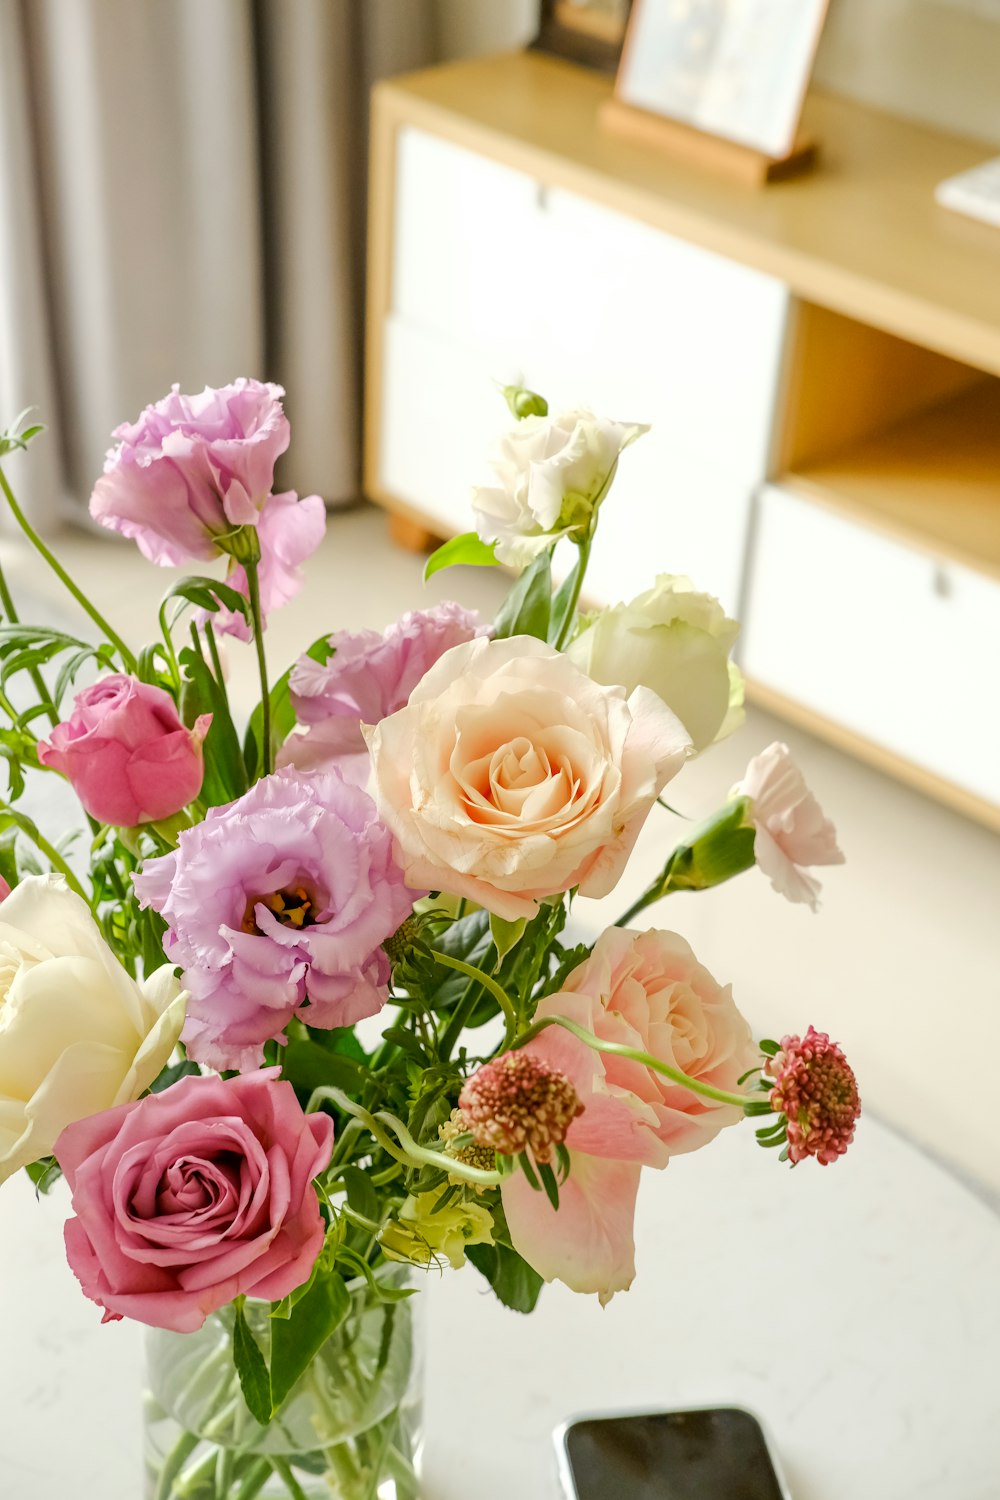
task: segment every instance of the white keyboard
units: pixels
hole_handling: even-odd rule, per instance
[[[935,189],[935,200],[944,207],[981,220],[1000,228],[1000,156],[941,182]]]

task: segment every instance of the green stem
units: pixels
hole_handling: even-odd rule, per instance
[[[263,619],[261,611],[259,583],[259,563],[255,560],[249,560],[244,564],[248,585],[248,592],[253,624],[253,632],[258,664],[261,690],[262,726],[262,759],[263,775],[269,775],[273,769],[273,752],[271,743],[270,712],[270,699],[263,636]]]
[[[290,1466],[286,1460],[276,1455],[272,1455],[269,1459],[272,1468],[276,1475],[281,1479],[293,1500],[309,1500],[293,1474]]]
[[[168,600],[164,599],[161,603],[158,614],[162,637],[164,642],[171,668],[173,679],[178,689],[181,685],[181,677],[179,663],[172,639],[171,630],[166,618],[166,611]]]
[[[127,671],[134,672],[136,668],[136,659],[121,638],[75,583],[28,521],[20,507],[1,468],[0,469],[0,488],[16,521],[27,538],[79,604],[118,652]]]
[[[574,568],[574,573],[570,596],[567,602],[566,609],[554,646],[556,650],[564,649],[572,627],[588,563],[593,537],[593,525],[583,540],[578,543],[578,555]]]
[[[233,1496],[233,1500],[253,1500],[264,1487],[272,1471],[271,1463],[266,1458],[260,1458],[246,1473],[238,1489]]]
[[[419,1146],[399,1119],[385,1110],[374,1115],[335,1086],[321,1086],[313,1091],[305,1113],[314,1113],[326,1099],[334,1102],[341,1110],[361,1121],[388,1154],[403,1165],[415,1167],[431,1165],[472,1183],[487,1186],[497,1186],[503,1179],[500,1173],[481,1170],[458,1160],[444,1152]],[[389,1134],[386,1125],[397,1135],[399,1145]]]
[[[166,1458],[161,1470],[155,1493],[154,1500],[170,1500],[174,1487],[174,1483],[185,1461],[198,1445],[200,1439],[192,1433],[182,1432],[172,1451]]]
[[[90,899],[74,873],[64,858],[36,827],[30,833],[22,827],[23,831],[46,857],[52,866],[66,878],[68,885],[90,906]],[[0,810],[12,811],[6,804],[0,802]]]
[[[59,722],[59,716],[52,702],[51,695],[39,668],[35,666],[29,669],[29,674],[41,701],[46,707],[46,714],[54,728]],[[12,624],[19,624],[20,620],[11,595],[2,566],[0,566],[0,599],[7,621]]]
[[[517,1041],[516,1046],[521,1047],[552,1025],[557,1025],[569,1031],[594,1051],[623,1057],[650,1068],[697,1095],[744,1110],[748,1104],[759,1102],[760,1096],[729,1092],[692,1078],[652,1055],[624,1044],[604,1041],[566,1017],[548,1016],[535,1022]]]
[[[435,951],[432,956],[439,964],[452,969],[479,983],[495,997],[505,1018],[506,1027],[503,1045],[504,1051],[510,1047],[517,1032],[518,1020],[516,1009],[509,997],[500,985],[490,976],[463,961],[446,954]]]

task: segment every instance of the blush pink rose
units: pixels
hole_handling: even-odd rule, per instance
[[[517,1173],[503,1184],[502,1195],[514,1246],[546,1279],[560,1278],[577,1291],[597,1291],[603,1301],[629,1285],[634,1275],[633,1217],[640,1165],[664,1168],[672,1155],[694,1151],[743,1117],[739,1108],[700,1097],[639,1062],[594,1051],[564,1029],[551,1026],[526,1048],[566,1075],[576,1088],[585,1110],[570,1126],[566,1138],[573,1165],[557,1211]],[[760,1060],[748,1025],[733,1002],[729,986],[720,986],[676,933],[653,930],[641,933],[612,928],[601,936],[588,959],[568,976],[561,991],[542,1000],[535,1016],[559,1015],[570,1019],[603,1041],[619,1043],[649,1054],[697,1080],[734,1093],[740,1077]]]
[[[202,744],[211,722],[211,715],[200,716],[191,730],[184,725],[168,692],[126,674],[111,674],[78,693],[71,718],[53,728],[50,741],[38,744],[39,761],[61,772],[71,782],[86,812],[100,822],[123,828],[168,818],[192,802],[200,792],[204,773]]]
[[[103,525],[133,539],[149,561],[166,566],[182,566],[192,559],[210,560],[222,551],[218,539],[243,526],[256,526],[263,505],[272,488],[275,462],[289,445],[290,429],[281,405],[282,387],[243,378],[219,389],[207,388],[199,395],[184,395],[175,384],[168,395],[145,409],[134,423],[124,423],[113,432],[118,444],[108,452],[103,476],[96,484],[90,503],[91,515]]]
[[[753,799],[751,813],[755,826],[754,856],[759,867],[768,878],[773,888],[792,902],[809,904],[814,912],[819,906],[820,882],[804,872],[808,866],[844,864],[833,823],[826,818],[784,743],[774,742],[750,762],[744,776],[733,792]]]
[[[208,1315],[241,1294],[275,1301],[306,1281],[324,1242],[325,1228],[312,1180],[330,1162],[333,1120],[322,1114],[305,1115],[291,1085],[273,1068],[225,1080],[212,1076],[186,1077],[164,1091],[84,1119],[64,1129],[54,1149],[69,1184],[76,1217],[66,1222],[65,1241],[68,1260],[86,1295],[105,1309],[105,1321],[125,1316],[150,1325],[184,1333],[199,1329]]]
[[[562,654],[533,638],[519,636],[497,641],[479,638],[448,650],[417,684],[406,707],[364,731],[371,755],[373,792],[382,818],[393,834],[408,885],[464,896],[507,920],[533,916],[541,899],[577,886],[584,896],[602,896],[614,889],[647,814],[661,791],[691,753],[690,737],[658,695],[641,686],[627,696],[624,687],[597,685]]]

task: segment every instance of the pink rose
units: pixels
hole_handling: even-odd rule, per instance
[[[71,718],[53,728],[50,741],[38,744],[39,761],[67,776],[88,814],[103,823],[127,828],[168,818],[192,802],[199,794],[203,778],[203,743],[212,715],[202,715],[191,730],[182,723],[171,696],[161,689],[124,674],[110,674],[77,694]]]
[[[364,731],[372,759],[373,791],[382,819],[392,831],[408,885],[463,895],[507,920],[533,916],[538,900],[577,886],[585,896],[603,896],[615,887],[650,807],[691,752],[691,741],[677,718],[650,689],[597,685],[561,653],[533,638],[521,636],[497,641],[478,639],[452,648],[420,679],[405,708]]]
[[[804,873],[804,867],[844,863],[844,856],[837,843],[836,830],[808,788],[786,745],[776,741],[750,762],[742,780],[733,792],[753,799],[751,813],[756,828],[754,846],[755,861],[777,891],[791,901],[808,904],[817,911],[820,882]]]
[[[256,526],[261,508],[272,487],[275,462],[289,445],[289,425],[281,405],[282,387],[241,378],[230,385],[189,396],[181,394],[176,384],[167,396],[145,409],[135,423],[125,423],[114,431],[119,444],[108,453],[103,476],[96,484],[90,503],[91,514],[103,525],[134,539],[144,555],[155,564],[180,566],[195,558],[209,561],[220,553],[219,539],[240,526]]]
[[[261,554],[258,569],[261,609],[265,625],[269,615],[297,595],[303,584],[301,565],[316,551],[323,539],[326,527],[326,511],[322,498],[314,495],[298,500],[296,492],[290,491],[268,497],[261,509],[257,531]],[[242,614],[223,609],[209,616],[217,634],[231,634],[244,641],[252,639],[250,627]],[[245,567],[233,561],[225,581],[248,599],[249,592]]]
[[[75,1214],[64,1227],[67,1258],[86,1295],[105,1309],[105,1321],[126,1316],[153,1326],[186,1333],[200,1328],[207,1316],[242,1293],[271,1301],[284,1297],[307,1279],[324,1241],[325,1230],[312,1180],[330,1162],[333,1121],[321,1113],[305,1116],[290,1085],[273,1068],[225,1080],[212,1076],[186,1077],[164,1091],[81,1120],[65,1128],[54,1149],[70,1187]]]
[[[568,1076],[585,1108],[565,1136],[573,1164],[557,1211],[517,1173],[502,1185],[503,1201],[515,1248],[547,1279],[559,1278],[578,1291],[598,1291],[603,1301],[629,1285],[634,1275],[633,1214],[641,1164],[663,1168],[672,1155],[694,1151],[743,1117],[740,1109],[700,1097],[639,1062],[594,1051],[562,1028],[550,1027],[525,1049]],[[730,988],[719,986],[678,934],[655,930],[639,933],[613,928],[601,935],[589,958],[569,975],[561,991],[542,1000],[535,1015],[567,1017],[599,1038],[643,1051],[697,1080],[734,1093],[740,1077],[760,1060],[748,1026],[733,1002]]]

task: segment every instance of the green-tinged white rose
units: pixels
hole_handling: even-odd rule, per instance
[[[381,1235],[382,1249],[390,1258],[427,1266],[443,1256],[455,1270],[464,1265],[466,1245],[493,1244],[493,1220],[489,1210],[479,1204],[458,1199],[437,1212],[433,1212],[441,1193],[432,1191],[409,1197],[402,1206],[397,1219],[386,1226]]]
[[[160,969],[142,984],[131,978],[105,942],[84,900],[70,891],[62,877],[51,875],[24,879],[0,905],[0,1182],[51,1151],[65,1125],[136,1098],[150,1086],[171,1056],[183,1025],[185,998],[169,966]]]
[[[742,723],[742,679],[728,658],[740,627],[711,595],[696,591],[688,577],[660,574],[654,586],[627,604],[619,604],[598,614],[567,650],[571,660],[597,682],[606,685],[623,685],[628,693],[641,685],[652,689],[680,719],[698,751]]]
[[[621,451],[648,429],[644,426],[603,420],[587,410],[579,410],[552,416],[527,416],[502,439],[493,463],[497,484],[475,488],[472,501],[480,540],[495,544],[495,556],[504,564],[523,568],[561,536],[584,535],[612,480]]]

